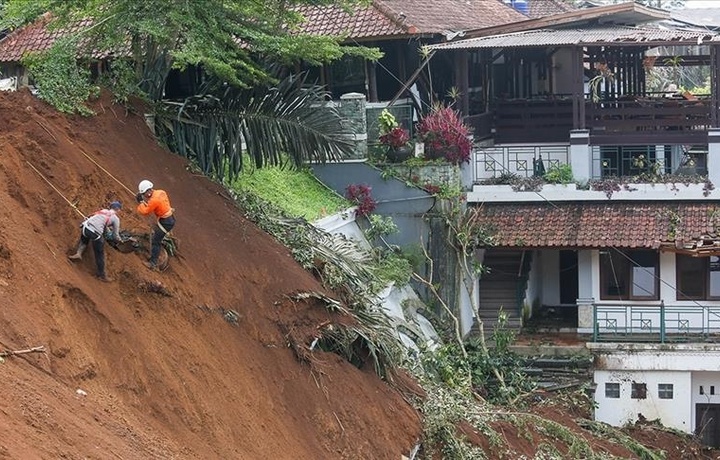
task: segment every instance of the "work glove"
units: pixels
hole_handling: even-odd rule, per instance
[[[142,193],[138,193],[136,196],[136,199],[137,203],[140,203],[144,201],[144,197]]]

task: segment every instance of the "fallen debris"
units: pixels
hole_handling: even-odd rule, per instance
[[[29,349],[17,350],[13,351],[9,350],[0,352],[0,358],[18,355],[33,353],[45,353],[45,349],[44,346],[34,347]]]

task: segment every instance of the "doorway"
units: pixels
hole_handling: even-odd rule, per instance
[[[720,404],[696,404],[696,414],[695,433],[700,437],[703,444],[716,448],[720,447]]]
[[[578,294],[578,258],[577,251],[571,250],[561,250],[559,255],[560,285],[560,303],[563,305],[576,305]]]

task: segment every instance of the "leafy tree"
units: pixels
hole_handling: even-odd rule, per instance
[[[314,36],[293,33],[303,19],[296,7],[305,4],[323,5],[336,4],[347,6],[367,0],[199,0],[187,1],[165,0],[5,0],[0,17],[0,27],[16,27],[28,22],[44,12],[52,12],[57,28],[76,23],[82,19],[91,19],[92,26],[81,32],[91,39],[94,47],[116,53],[125,51],[130,53],[141,89],[154,100],[161,99],[165,81],[171,68],[183,69],[190,65],[200,66],[207,72],[233,85],[247,87],[268,81],[269,76],[258,57],[285,64],[302,61],[314,64],[338,59],[345,54],[359,54],[374,59],[381,57],[376,49],[342,46],[339,42],[340,37]]]

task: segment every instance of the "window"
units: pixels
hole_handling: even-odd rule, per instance
[[[618,399],[620,396],[620,384],[618,383],[605,383],[605,397],[607,398],[614,399]]]
[[[645,383],[632,382],[631,391],[631,399],[646,399],[647,392],[647,388]]]
[[[673,388],[674,390],[673,384],[658,384],[658,395],[659,399],[673,399]]]
[[[637,176],[643,174],[666,174],[671,172],[670,168],[672,156],[672,151],[671,146],[665,146],[662,150],[658,150],[653,144],[652,146],[603,146],[599,147],[600,151],[601,171],[602,177],[617,176]]]
[[[659,282],[658,253],[654,251],[644,250],[621,251],[614,249],[600,252],[600,279],[601,287],[600,298],[606,300],[610,299],[625,300],[657,300],[659,296]]]
[[[697,300],[720,299],[720,256],[700,257],[694,257],[682,255],[677,255],[676,260],[676,272],[678,287],[676,296],[677,300]]]

